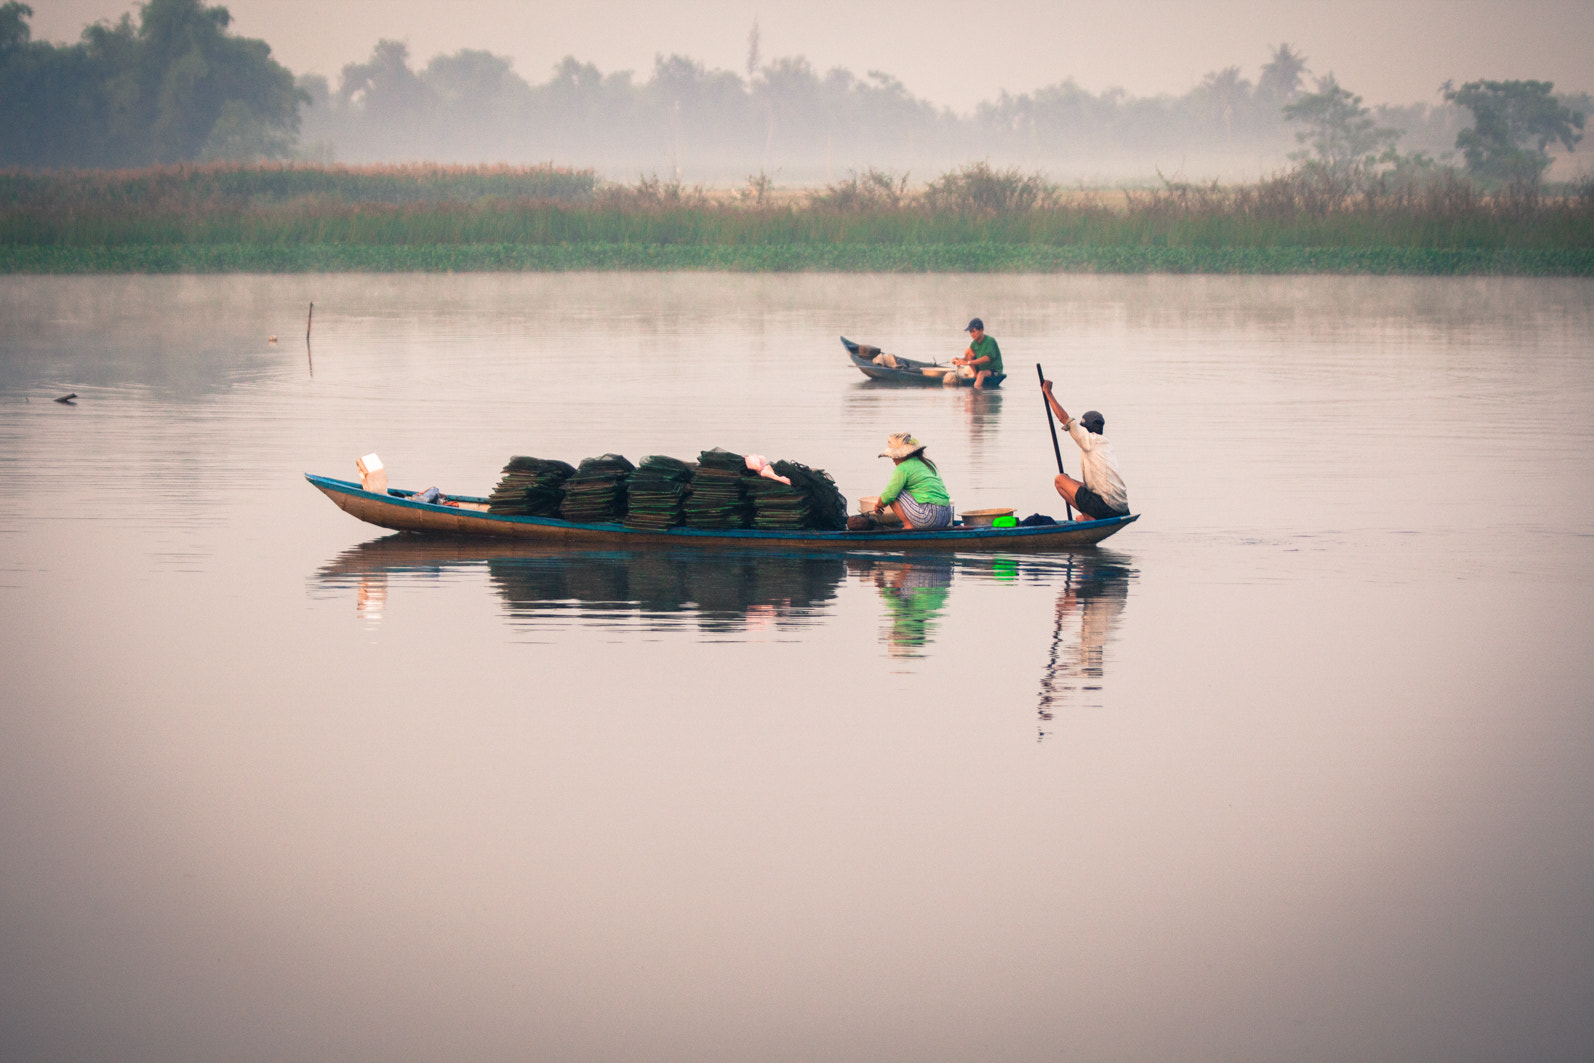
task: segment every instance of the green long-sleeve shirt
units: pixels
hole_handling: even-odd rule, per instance
[[[890,480],[880,496],[880,504],[883,508],[895,500],[905,490],[913,500],[920,504],[948,505],[950,501],[945,485],[937,473],[915,455],[897,464]]]

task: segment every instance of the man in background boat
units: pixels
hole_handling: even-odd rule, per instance
[[[965,330],[971,335],[970,345],[961,357],[952,360],[952,365],[971,368],[974,372],[974,388],[983,388],[985,380],[994,375],[1003,373],[1001,352],[995,338],[985,334],[983,320],[976,317],[971,320]]]
[[[1042,380],[1041,389],[1052,411],[1081,449],[1082,482],[1060,472],[1055,479],[1056,490],[1081,514],[1077,519],[1086,520],[1108,519],[1128,515],[1127,492],[1111,444],[1103,435],[1104,417],[1097,411],[1088,411],[1077,420],[1070,417],[1053,396],[1051,380]]]

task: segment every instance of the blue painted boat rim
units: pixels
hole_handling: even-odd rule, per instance
[[[505,515],[473,510],[467,511],[472,518],[515,525],[526,525],[640,536],[667,536],[689,542],[695,539],[741,539],[766,542],[877,543],[903,541],[964,541],[997,539],[1014,540],[1133,523],[1140,514],[1090,521],[1059,522],[1051,525],[1007,528],[955,526],[944,530],[911,532],[862,532],[813,530],[793,532],[746,529],[702,529],[677,527],[661,530],[634,529],[619,523],[575,523],[556,518]],[[413,491],[390,488],[382,500],[386,504],[428,512],[458,515],[462,510],[444,505],[412,501]],[[371,495],[360,483],[305,472],[305,478],[316,487],[362,497]],[[446,495],[453,500],[485,504],[487,499],[475,496]]]

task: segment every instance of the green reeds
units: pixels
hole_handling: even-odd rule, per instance
[[[0,209],[28,208],[47,212],[112,210],[137,214],[194,210],[212,210],[304,201],[392,205],[426,203],[471,202],[489,198],[578,202],[591,200],[599,182],[594,171],[551,167],[451,166],[432,164],[384,165],[356,167],[295,164],[211,163],[119,171],[0,172]]]
[[[985,244],[923,245],[661,245],[588,243],[564,245],[490,244],[410,245],[301,244],[296,246],[164,244],[102,247],[0,246],[0,273],[200,273],[574,271],[857,272],[1144,273],[1594,276],[1594,251],[1587,249],[1470,249],[1277,247],[1273,248],[1061,247]]]
[[[1291,176],[1230,188],[1170,184],[1151,192],[1063,196],[1052,190],[1043,202],[982,206],[983,199],[949,205],[944,192],[909,196],[901,185],[848,196],[829,190],[780,205],[710,196],[652,182],[604,188],[587,172],[466,168],[201,167],[120,174],[0,175],[0,272],[125,272],[667,269],[1036,272],[1380,273],[1594,275],[1594,197],[1584,193],[1527,201],[1494,199],[1453,178],[1402,188],[1330,188]]]
[[[1132,208],[1123,211],[1063,207],[1048,211],[989,217],[910,210],[847,215],[797,207],[754,212],[720,204],[637,212],[519,200],[401,206],[305,202],[253,207],[205,206],[170,211],[97,209],[40,211],[0,205],[0,244],[7,246],[117,247],[170,245],[291,247],[303,244],[344,244],[369,247],[498,244],[557,246],[576,244],[723,247],[770,246],[851,246],[896,247],[974,245],[1191,249],[1279,248],[1574,249],[1594,247],[1594,216],[1553,208],[1522,215],[1483,210],[1451,216],[1399,210],[1362,210],[1274,217],[1229,213],[1164,214]]]

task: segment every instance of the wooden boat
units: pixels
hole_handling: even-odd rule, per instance
[[[872,380],[911,386],[943,386],[942,374],[948,367],[895,355],[897,364],[895,368],[874,363],[873,358],[879,351],[840,337],[842,342],[855,366]],[[1006,377],[1004,373],[994,375],[986,380],[985,387],[998,387]],[[973,380],[965,380],[963,385],[971,385]],[[931,374],[925,370],[937,370]]]
[[[1138,519],[1138,514],[1104,520],[1016,528],[966,527],[960,524],[938,531],[879,530],[866,532],[798,531],[792,532],[749,529],[708,530],[678,527],[662,531],[635,530],[618,523],[580,524],[553,518],[489,514],[485,497],[447,496],[457,506],[416,502],[411,491],[390,488],[385,494],[365,490],[360,483],[306,473],[306,479],[344,511],[365,522],[391,530],[450,535],[531,539],[551,544],[639,548],[660,546],[825,551],[861,550],[1032,553],[1058,552],[1094,545]]]

